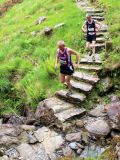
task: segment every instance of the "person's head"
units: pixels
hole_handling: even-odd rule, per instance
[[[88,21],[91,21],[92,19],[92,15],[91,14],[87,14],[86,17]]]
[[[57,47],[61,50],[64,50],[65,46],[65,42],[61,40],[62,41],[58,41],[57,43]]]

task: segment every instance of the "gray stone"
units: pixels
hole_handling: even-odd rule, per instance
[[[31,132],[29,133],[28,134],[28,143],[30,144],[34,144],[38,142],[37,138],[36,138],[32,132]]]
[[[3,156],[4,156],[5,152],[6,149],[2,147],[1,149],[0,147],[0,157]]]
[[[3,124],[1,125],[0,126],[0,136],[4,135],[13,136],[17,137],[22,131],[18,128],[20,127],[16,127],[10,124]]]
[[[120,101],[118,102],[117,102],[109,104],[106,106],[105,107],[107,114],[109,117],[111,125],[113,129],[119,129],[120,131]]]
[[[64,23],[60,23],[56,25],[55,24],[54,29],[57,29],[62,27],[66,24]]]
[[[41,30],[39,34],[41,35],[45,34],[44,35],[48,36],[52,34],[53,30],[53,29],[49,27],[45,27],[42,31]]]
[[[79,156],[82,152],[82,149],[80,147],[77,151],[77,153]]]
[[[3,123],[3,119],[1,117],[0,121],[0,125],[4,124]]]
[[[69,147],[74,150],[80,149],[79,148],[79,147],[76,142],[73,142],[69,144]]]
[[[36,127],[32,125],[20,125],[20,128],[23,130],[28,131],[32,131],[36,130]]]
[[[74,141],[78,142],[81,141],[81,132],[76,132],[78,133],[73,133],[67,134],[65,138],[66,138],[66,140],[70,142]]]
[[[21,157],[23,157],[23,159],[28,160],[44,160],[42,159],[46,160],[49,160],[49,158],[46,153],[44,149],[40,144],[38,145],[30,146],[32,145],[26,144],[25,143],[20,145],[17,147],[18,152],[19,152]]]
[[[19,154],[16,150],[15,148],[11,148],[4,153],[9,157],[11,158],[9,159],[18,159],[19,155]]]
[[[104,105],[97,105],[97,107],[93,109],[88,113],[90,116],[97,117],[101,117],[106,116],[105,110],[104,109]]]
[[[0,160],[10,160],[8,156],[6,155],[2,156],[4,157],[0,157]]]
[[[36,31],[32,31],[31,34],[32,36],[36,36],[37,35]]]
[[[105,120],[99,119],[95,119],[97,120],[93,122],[89,122],[88,120],[88,122],[85,126],[85,127],[90,134],[91,132],[91,134],[99,137],[108,135],[110,131],[110,128],[108,124]]]
[[[0,137],[0,145],[9,146],[14,144],[18,144],[19,142],[17,138],[16,137],[6,136],[8,135],[3,135],[1,136]]]
[[[119,97],[113,94],[107,96],[110,98],[111,102],[116,102],[120,101]]]
[[[76,120],[76,122],[75,123],[78,128],[80,128],[84,127],[84,121],[82,120]]]
[[[41,16],[43,17],[39,17],[39,18],[36,22],[35,24],[37,25],[42,23],[43,22],[47,19],[45,16]]]
[[[49,129],[45,127],[43,127],[34,132],[35,137],[37,138],[40,143],[41,141],[41,143],[44,147],[46,152],[49,156],[50,158],[51,156],[51,159],[55,157],[55,153],[54,155],[55,150],[60,148],[60,147],[64,142],[63,137],[57,133],[53,131],[52,131]]]
[[[63,155],[66,157],[71,156],[69,157],[73,156],[72,157],[74,156],[74,152],[72,150],[69,146],[67,146],[61,150],[63,150]]]

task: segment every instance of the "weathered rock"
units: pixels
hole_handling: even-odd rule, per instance
[[[79,156],[82,152],[82,149],[80,147],[77,151],[77,153]]]
[[[73,127],[71,123],[63,123],[63,132],[65,132],[65,133],[72,130]]]
[[[82,142],[86,143],[84,144],[89,144],[90,134],[87,132],[82,132],[81,134],[82,138]]]
[[[57,29],[62,27],[66,24],[64,23],[60,23],[56,25],[55,24],[54,29]]]
[[[3,119],[1,117],[0,121],[0,125],[4,124],[3,123]]]
[[[53,131],[51,131],[47,128],[45,127],[43,127],[34,132],[35,137],[37,138],[40,143],[41,141],[41,143],[44,147],[46,152],[52,160],[52,157],[55,157],[55,154],[54,153],[56,149],[60,149],[58,148],[63,144],[64,140],[63,140],[62,136]]]
[[[9,119],[7,123],[9,124],[18,125],[24,124],[26,119],[24,117],[16,115],[11,115],[11,117]]]
[[[13,144],[18,144],[19,141],[18,140],[16,137],[9,136],[5,135],[1,135],[0,138],[0,145],[5,146],[9,146]]]
[[[48,36],[52,34],[53,30],[52,28],[46,27],[41,31],[40,32],[39,34],[41,35],[45,34],[44,35]]]
[[[79,148],[79,147],[76,142],[73,142],[69,144],[69,147],[74,150],[80,149]]]
[[[71,157],[75,156],[74,155],[74,152],[72,150],[69,146],[67,146],[61,150],[63,150],[63,155],[66,157],[70,156]]]
[[[14,136],[17,137],[22,131],[18,128],[20,127],[16,127],[10,124],[4,124],[0,125],[0,136],[8,135],[9,136]]]
[[[26,131],[23,131],[18,137],[18,138],[21,144],[22,143],[28,143],[28,135]]]
[[[76,120],[76,122],[75,123],[78,128],[80,128],[84,127],[84,121],[82,120]]]
[[[93,122],[88,122],[85,126],[85,127],[88,131],[89,132],[93,135],[98,136],[99,137],[108,135],[110,131],[110,128],[106,121],[101,119],[99,120],[95,119],[97,120]]]
[[[105,110],[104,109],[104,105],[97,105],[97,107],[93,109],[88,113],[90,116],[97,117],[101,117],[106,116]]]
[[[39,160],[37,159],[41,160],[45,159],[43,160],[49,160],[49,158],[46,153],[43,147],[43,146],[40,145],[40,144],[33,146],[32,146],[28,144],[24,144],[26,143],[19,145],[17,148],[18,152],[19,152],[21,157],[23,157],[23,159],[28,160]]]
[[[32,131],[36,130],[36,127],[32,125],[20,125],[20,128],[23,130],[28,131]]]
[[[6,149],[3,147],[1,148],[0,149],[0,157],[3,156],[4,156],[5,152]]]
[[[40,17],[39,18],[35,23],[36,25],[40,24],[46,20],[47,18],[44,16]]]
[[[115,129],[119,129],[120,131],[120,101],[118,102],[109,104],[105,107],[107,114],[108,115],[110,120],[111,120],[111,124],[112,126],[111,127]]]
[[[65,138],[66,138],[66,140],[70,142],[74,141],[78,142],[81,141],[81,132],[76,132],[78,133],[73,133],[67,134]]]
[[[19,154],[16,150],[15,148],[12,148],[8,150],[4,153],[9,157],[11,158],[9,159],[18,159],[19,155]]]
[[[32,31],[31,34],[32,36],[36,36],[37,35],[36,31]]]
[[[2,156],[4,157],[0,157],[0,160],[10,160],[8,156],[6,155]]]
[[[115,102],[113,103],[120,101],[119,97],[113,94],[107,96],[110,98],[111,102]]]
[[[103,79],[100,81],[100,87],[99,94],[102,95],[103,95],[109,91],[110,91],[110,90],[113,86],[113,84],[111,78],[107,77]]]
[[[29,133],[28,134],[28,143],[30,144],[34,144],[38,142],[37,138],[36,138],[32,132],[31,132]]]

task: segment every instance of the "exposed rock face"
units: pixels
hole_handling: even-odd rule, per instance
[[[93,122],[89,122],[89,120],[85,127],[88,131],[89,132],[93,135],[98,136],[99,137],[108,135],[109,131],[110,133],[110,128],[106,121],[101,119],[102,120],[97,120],[97,119]]]
[[[110,120],[111,126],[113,129],[119,129],[120,131],[120,100],[119,102],[113,103],[110,104],[105,107],[107,114],[108,115]]]

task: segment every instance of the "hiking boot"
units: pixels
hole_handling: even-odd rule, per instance
[[[92,54],[92,50],[90,50],[89,55],[90,57]]]
[[[69,90],[66,94],[66,96],[69,96],[73,94],[72,90]]]

